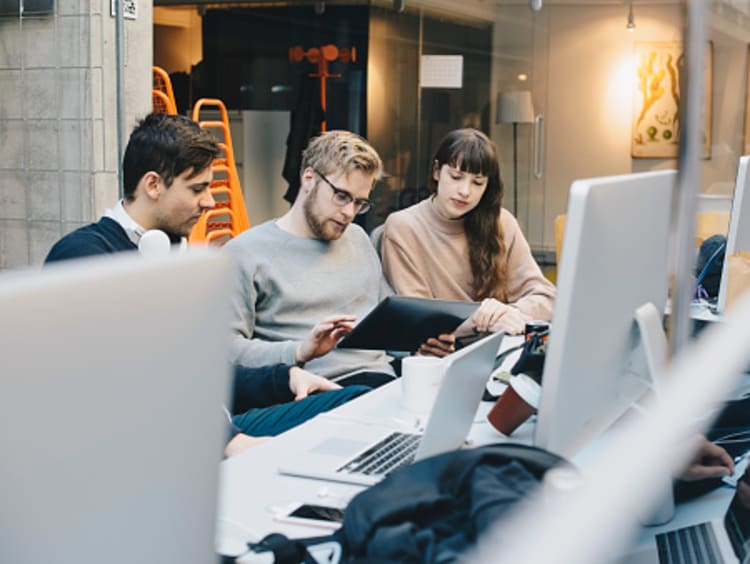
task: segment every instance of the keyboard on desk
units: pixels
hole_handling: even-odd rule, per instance
[[[714,530],[708,522],[656,535],[657,546],[660,564],[720,564],[724,561],[721,555]]]
[[[359,473],[367,475],[386,475],[398,468],[409,464],[413,461],[421,439],[421,435],[394,432],[389,435],[379,442],[349,461],[336,471],[338,472]]]

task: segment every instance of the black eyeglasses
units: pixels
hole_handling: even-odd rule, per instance
[[[348,191],[340,189],[335,186],[321,173],[317,169],[312,170],[332,189],[333,193],[332,200],[336,206],[343,207],[353,202],[355,213],[358,215],[366,213],[372,207],[372,202],[368,199],[355,199]]]

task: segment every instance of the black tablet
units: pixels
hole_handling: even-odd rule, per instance
[[[338,343],[338,348],[350,348],[415,352],[428,338],[452,332],[477,309],[478,303],[399,296],[390,296],[383,300],[364,318],[357,324],[353,330]]]

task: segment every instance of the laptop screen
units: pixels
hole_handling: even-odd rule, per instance
[[[741,563],[745,562],[750,552],[750,483],[739,481],[735,494],[724,519],[724,525],[731,543],[734,552]]]

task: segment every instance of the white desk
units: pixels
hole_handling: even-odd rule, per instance
[[[353,496],[365,488],[360,486],[283,475],[278,472],[278,467],[290,458],[297,464],[305,464],[300,455],[313,443],[330,436],[342,436],[342,425],[349,421],[363,422],[389,429],[410,432],[416,431],[416,419],[403,405],[401,397],[401,381],[396,380],[327,413],[321,414],[306,423],[245,452],[221,463],[221,476],[219,492],[217,538],[228,543],[244,540],[256,540],[272,532],[280,532],[292,537],[306,537],[326,534],[326,529],[281,523],[273,520],[278,508],[294,503],[307,503],[331,506],[344,507]],[[508,440],[486,423],[486,415],[492,406],[492,402],[481,402],[468,438],[472,444],[479,445]],[[513,442],[532,443],[533,424],[529,422],[517,429],[513,437]],[[505,350],[521,343],[523,337],[504,337],[500,350]],[[511,357],[503,364],[507,367]]]
[[[332,434],[334,428],[339,434],[341,421],[354,420],[406,431],[415,431],[415,420],[401,404],[401,381],[394,381],[331,411],[320,415],[300,426],[221,463],[218,513],[220,538],[226,537],[227,541],[236,540],[254,540],[251,535],[262,537],[271,532],[280,532],[292,537],[304,537],[326,534],[326,529],[281,523],[273,520],[276,508],[295,502],[344,507],[350,498],[365,488],[361,486],[281,475],[277,470],[281,462],[290,458],[298,459],[300,453],[313,442]],[[485,421],[486,414],[492,406],[492,402],[481,402],[468,440],[477,445],[508,440]],[[512,441],[530,443],[534,426],[528,422],[515,432]]]
[[[296,539],[328,534],[326,529],[280,523],[273,519],[276,509],[295,502],[344,507],[350,499],[365,488],[361,486],[281,475],[277,470],[280,464],[290,458],[299,459],[301,454],[311,443],[336,432],[340,434],[342,422],[357,421],[399,430],[414,431],[414,419],[401,403],[401,381],[395,381],[327,413],[318,416],[304,424],[222,463],[218,510],[218,536],[222,547],[237,546],[238,542],[257,540],[272,532],[280,532]],[[723,515],[733,492],[731,488],[723,488],[678,507],[675,518],[665,526],[644,528],[635,545],[644,546],[658,532],[701,522]],[[476,446],[509,440],[494,430],[486,421],[485,416],[492,406],[492,402],[481,402],[468,439]],[[512,442],[528,444],[532,442],[535,417],[513,433]]]
[[[710,194],[702,193],[697,195],[697,212],[714,211],[723,211],[730,212],[733,198],[731,194]],[[730,189],[731,191],[735,190],[733,184]]]

